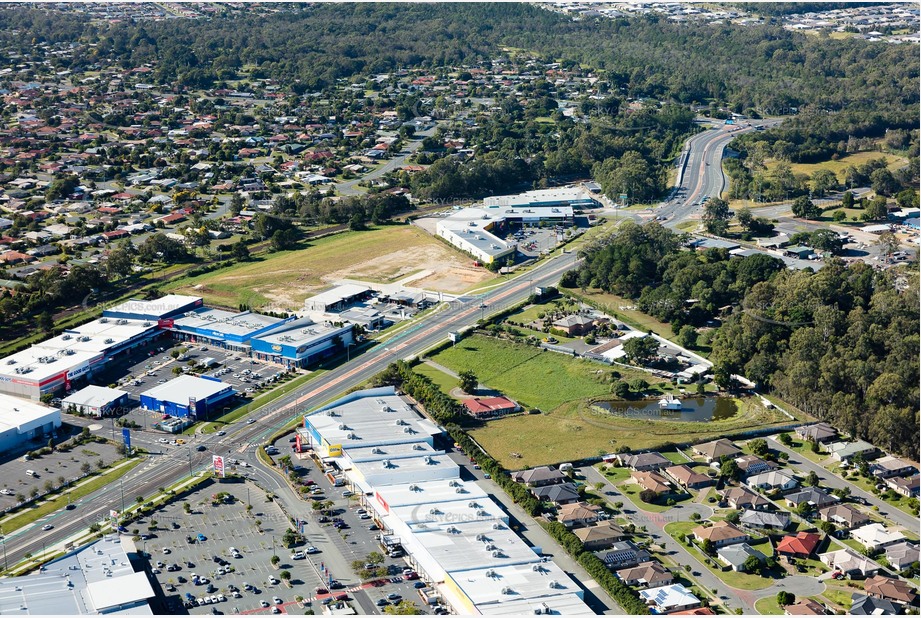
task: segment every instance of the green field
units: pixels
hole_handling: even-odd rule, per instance
[[[514,399],[526,408],[537,408],[543,411],[551,411],[567,402],[588,397],[596,397],[610,393],[610,385],[607,380],[608,370],[602,365],[569,357],[530,346],[517,344],[479,335],[475,335],[439,353],[432,359],[456,372],[467,370],[473,371],[481,383]]]
[[[784,615],[784,610],[777,604],[776,595],[770,595],[757,600],[754,607],[761,615]]]
[[[469,258],[416,227],[395,225],[359,232],[345,232],[312,241],[305,249],[273,253],[220,270],[193,277],[181,278],[164,287],[164,291],[202,296],[205,304],[237,308],[242,303],[255,308],[271,305],[292,310],[300,309],[304,299],[331,285],[335,279],[352,278],[370,282],[391,283],[427,268],[436,272],[455,267],[467,267]],[[448,288],[463,288],[494,276],[484,269],[478,269],[474,282],[458,278],[444,282]]]
[[[791,169],[794,174],[802,174],[811,175],[819,169],[827,169],[835,173],[840,181],[843,170],[851,165],[859,166],[871,160],[881,158],[886,159],[888,168],[892,171],[907,165],[907,160],[901,157],[876,151],[866,151],[847,155],[836,160],[831,160],[818,163],[791,163]],[[779,165],[781,161],[769,160],[765,163],[768,171],[772,171]]]
[[[421,363],[413,367],[413,372],[427,377],[446,394],[450,395],[451,390],[458,386],[458,380],[438,369],[424,363]]]

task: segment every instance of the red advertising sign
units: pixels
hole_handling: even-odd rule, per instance
[[[158,327],[162,329],[166,329],[173,328],[174,324],[174,319],[158,319]]]
[[[296,435],[295,446],[295,452],[300,453],[302,452],[301,436],[298,432]]]
[[[388,504],[384,498],[377,492],[375,492],[375,497],[379,504],[384,508],[385,512],[389,513],[390,509]]]
[[[213,467],[216,475],[220,476],[221,478],[225,478],[224,460],[223,456],[215,455],[213,457]]]

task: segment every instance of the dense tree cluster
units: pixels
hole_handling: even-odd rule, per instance
[[[781,270],[768,280],[757,283],[746,293],[739,309],[728,318],[713,340],[712,360],[730,371],[740,373],[774,391],[801,409],[833,423],[839,428],[895,452],[914,458],[918,457],[919,307],[917,272],[879,271],[859,262],[847,268],[842,261],[831,260],[818,272]]]

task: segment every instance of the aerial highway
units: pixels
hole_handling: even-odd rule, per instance
[[[3,541],[7,562],[11,565],[23,559],[27,553],[34,555],[65,541],[94,523],[106,520],[110,510],[119,510],[134,503],[137,496],[148,496],[210,466],[213,453],[241,458],[251,445],[259,444],[278,429],[308,411],[365,382],[392,362],[417,355],[448,338],[448,334],[474,325],[478,320],[528,297],[536,287],[555,285],[562,274],[577,265],[578,257],[575,253],[560,253],[544,261],[528,272],[511,279],[487,292],[468,296],[444,304],[412,326],[276,400],[226,428],[226,435],[198,434],[186,446],[148,455],[143,463],[123,478],[78,501],[74,510],[63,510],[8,535]],[[691,215],[703,195],[719,195],[726,182],[720,165],[723,149],[740,130],[730,133],[724,129],[709,129],[687,140],[687,168],[675,198],[659,208],[660,215],[668,217],[667,225],[673,226]],[[55,528],[41,532],[41,526],[50,522]],[[196,451],[201,444],[206,451]]]

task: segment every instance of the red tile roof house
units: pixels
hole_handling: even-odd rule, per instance
[[[809,558],[817,548],[821,541],[821,536],[814,533],[800,532],[795,535],[789,535],[785,536],[777,543],[776,553],[789,557],[802,558]]]
[[[491,418],[495,418],[516,412],[521,409],[519,405],[510,399],[503,397],[493,397],[491,398],[478,398],[466,399],[463,403],[470,415],[478,419]]]
[[[0,254],[0,262],[4,262],[8,264],[14,264],[22,262],[30,262],[35,261],[36,258],[30,255],[16,251],[11,250]]]

